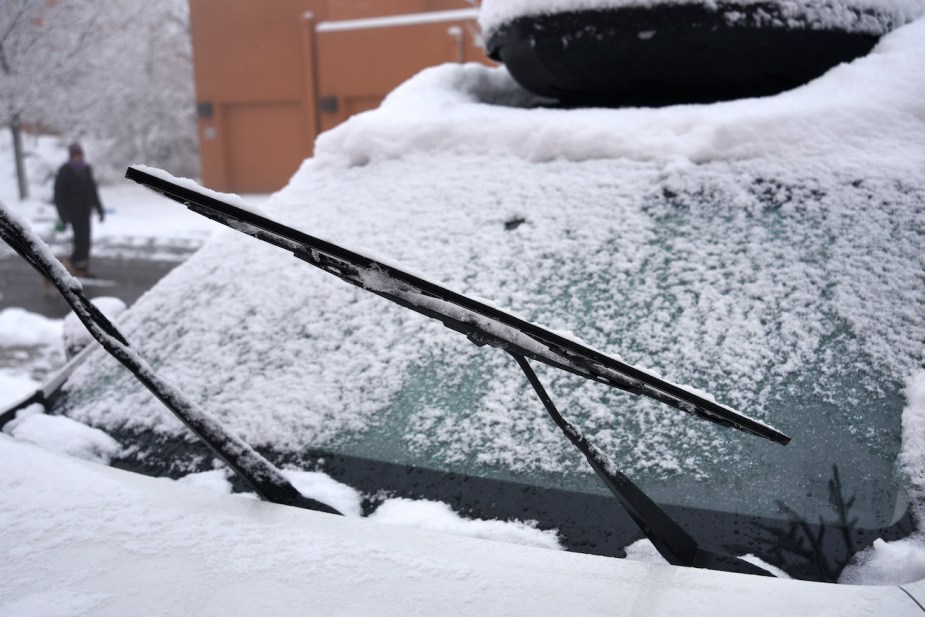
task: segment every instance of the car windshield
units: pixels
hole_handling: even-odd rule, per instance
[[[919,104],[906,86],[919,70],[922,28],[896,37],[877,54],[842,68],[809,87],[777,97],[674,110],[568,110],[539,108],[501,69],[451,65],[429,70],[392,95],[383,107],[321,137],[314,156],[265,207],[272,217],[292,226],[398,262],[456,289],[695,388],[792,436],[786,448],[690,417],[658,403],[562,373],[537,369],[560,408],[660,504],[694,511],[732,514],[793,529],[804,523],[878,534],[907,518],[906,477],[899,466],[904,385],[922,361],[925,185],[913,169],[921,160],[915,136],[883,121]],[[547,418],[515,364],[499,350],[476,347],[453,331],[312,269],[284,252],[230,231],[219,235],[136,304],[120,326],[151,363],[260,450],[285,463],[323,466],[325,457],[351,457],[434,471],[446,478],[482,478],[588,496],[607,492]],[[184,428],[109,358],[96,353],[73,376],[55,410],[105,429],[132,446],[122,465],[175,475],[211,466],[201,452],[183,449]],[[864,84],[884,73],[880,98],[870,101]],[[715,531],[728,544],[731,529]]]

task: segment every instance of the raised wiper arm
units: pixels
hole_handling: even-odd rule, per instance
[[[304,496],[289,482],[277,468],[222,424],[212,415],[187,398],[182,392],[158,374],[141,358],[115,326],[94,306],[84,293],[80,284],[51,253],[47,245],[26,225],[0,204],[0,237],[57,289],[96,341],[127,369],[263,499],[273,502],[336,514],[341,513],[326,504]]]
[[[246,234],[294,253],[297,257],[350,283],[416,312],[441,321],[448,327],[464,334],[477,344],[488,344],[621,390],[646,396],[680,410],[721,425],[735,428],[784,445],[791,441],[789,437],[766,424],[641,369],[499,309],[453,291],[396,266],[289,227],[244,207],[230,203],[227,197],[153,169],[135,166],[127,169],[126,177],[186,206],[191,210]]]
[[[771,577],[771,573],[738,557],[721,554],[700,547],[694,539],[655,502],[618,469],[611,459],[594,445],[578,428],[561,415],[525,357],[511,353],[524,373],[550,417],[575,448],[579,450],[600,479],[662,556],[672,565],[695,567]]]

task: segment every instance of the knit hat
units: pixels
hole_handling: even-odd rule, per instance
[[[73,142],[68,148],[69,155],[72,157],[76,155],[83,155],[83,151],[81,146],[79,143]]]

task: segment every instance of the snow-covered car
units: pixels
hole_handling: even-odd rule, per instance
[[[925,178],[925,82],[925,19],[890,32],[868,55],[833,69],[804,87],[773,96],[704,105],[617,109],[557,109],[522,89],[504,68],[450,64],[425,71],[393,92],[379,109],[353,118],[319,138],[315,154],[262,210],[267,217],[431,280],[675,382],[789,435],[787,446],[705,421],[659,402],[547,367],[536,368],[559,408],[703,547],[803,582],[623,560],[647,555],[639,520],[627,514],[556,428],[509,355],[383,298],[306,264],[314,256],[260,243],[243,224],[216,237],[124,313],[117,326],[152,367],[288,474],[302,493],[354,516],[341,518],[192,489],[29,452],[29,446],[2,438],[3,508],[11,559],[0,571],[11,584],[1,592],[22,615],[56,606],[72,613],[123,614],[129,586],[150,612],[272,612],[498,614],[574,613],[671,614],[921,614],[925,596],[925,541],[917,529],[925,482]],[[216,457],[111,357],[99,351],[88,355],[43,414],[20,417],[10,432],[26,435],[34,422],[77,422],[108,434],[87,439],[117,468],[228,487]],[[428,527],[534,545],[525,548],[430,534]],[[425,528],[415,531],[383,527],[375,519]],[[48,595],[48,585],[63,585],[65,595]]]
[[[918,0],[581,0],[489,0],[484,2],[480,20],[489,56],[503,61],[517,81],[532,91],[567,104],[653,105],[714,101],[772,94],[801,85],[842,62],[847,62],[868,53],[882,35],[918,16],[923,8]]]

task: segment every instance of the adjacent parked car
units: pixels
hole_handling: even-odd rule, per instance
[[[503,61],[523,87],[566,104],[667,104],[687,102],[706,102],[773,94],[808,82],[841,62],[847,62],[868,53],[881,36],[921,13],[921,3],[916,1],[814,0],[709,0],[591,0],[578,3],[567,0],[540,0],[536,2],[485,0],[480,20],[490,57]]]

